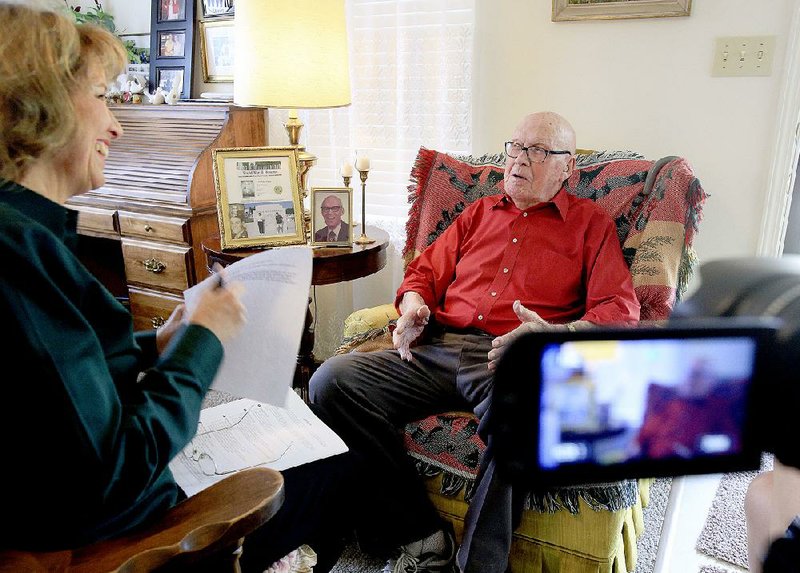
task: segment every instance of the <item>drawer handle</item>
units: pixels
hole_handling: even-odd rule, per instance
[[[151,318],[151,323],[153,328],[158,328],[166,323],[166,319],[161,316],[155,316]]]
[[[166,265],[162,262],[154,258],[153,258],[142,261],[142,262],[146,270],[155,274],[158,274],[162,272],[166,269]]]
[[[154,231],[154,228],[148,224],[147,223],[144,227],[145,232],[150,233]]]

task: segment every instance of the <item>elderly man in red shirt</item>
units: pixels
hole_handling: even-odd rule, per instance
[[[373,491],[364,493],[381,509],[364,523],[362,530],[380,532],[380,542],[365,536],[359,540],[366,549],[391,555],[385,571],[454,572],[456,549],[451,529],[440,520],[403,448],[402,431],[406,423],[441,411],[470,409],[481,418],[488,408],[494,365],[509,343],[524,332],[589,328],[593,324],[633,324],[639,320],[639,307],[611,217],[591,200],[573,197],[562,186],[574,169],[576,140],[572,126],[559,114],[544,112],[526,115],[507,144],[503,195],[475,200],[408,268],[395,302],[400,315],[393,334],[395,350],[335,356],[322,364],[311,380],[311,398],[326,412],[335,430],[375,469]],[[511,536],[520,516],[524,497],[495,473],[490,449],[481,463],[478,487],[467,514],[463,542],[458,554],[458,568],[466,573],[503,573],[507,567]],[[383,545],[391,540],[401,547],[393,552]]]

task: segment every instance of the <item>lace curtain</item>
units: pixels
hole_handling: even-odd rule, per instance
[[[362,152],[371,159],[366,189],[366,223],[388,231],[391,239],[387,267],[374,275],[352,282],[315,288],[315,356],[321,360],[331,355],[340,341],[343,319],[355,309],[391,302],[402,278],[400,254],[405,238],[409,174],[419,146],[460,153],[470,153],[472,140],[472,60],[474,24],[474,0],[346,0],[350,53],[352,106],[326,110],[297,110],[305,126],[300,141],[319,159],[308,175],[308,187],[343,186],[340,171],[343,161],[354,163],[356,152]],[[287,140],[282,124],[286,119],[286,110],[273,110],[270,114],[270,142],[278,146]],[[354,189],[353,218],[361,220],[361,185],[357,174],[350,183]]]

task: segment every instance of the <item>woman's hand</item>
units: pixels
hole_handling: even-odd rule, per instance
[[[185,310],[185,305],[180,303],[173,311],[165,323],[157,329],[156,336],[156,345],[159,356],[167,346],[183,321]]]

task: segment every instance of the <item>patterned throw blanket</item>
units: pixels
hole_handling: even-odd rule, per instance
[[[576,157],[577,168],[566,183],[566,190],[574,195],[591,199],[604,207],[616,223],[618,236],[631,272],[636,293],[641,305],[641,320],[665,321],[688,285],[696,259],[692,247],[706,195],[685,159],[673,156],[650,162],[637,153],[624,151],[587,153]],[[411,173],[409,218],[406,225],[407,239],[403,252],[404,263],[408,263],[437,238],[470,203],[478,198],[503,193],[503,155],[493,155],[480,157],[456,156],[421,148]],[[461,412],[436,415],[408,424],[404,442],[420,474],[431,477],[442,473],[442,493],[449,495],[463,494],[468,501],[473,491],[479,461],[485,446],[477,434],[477,419],[470,414]],[[635,480],[617,482],[531,492],[528,506],[539,511],[567,510],[577,513],[579,497],[595,509],[617,510],[634,504],[639,496]],[[388,329],[375,329],[344,341],[341,352],[370,340],[370,350],[391,345]]]

